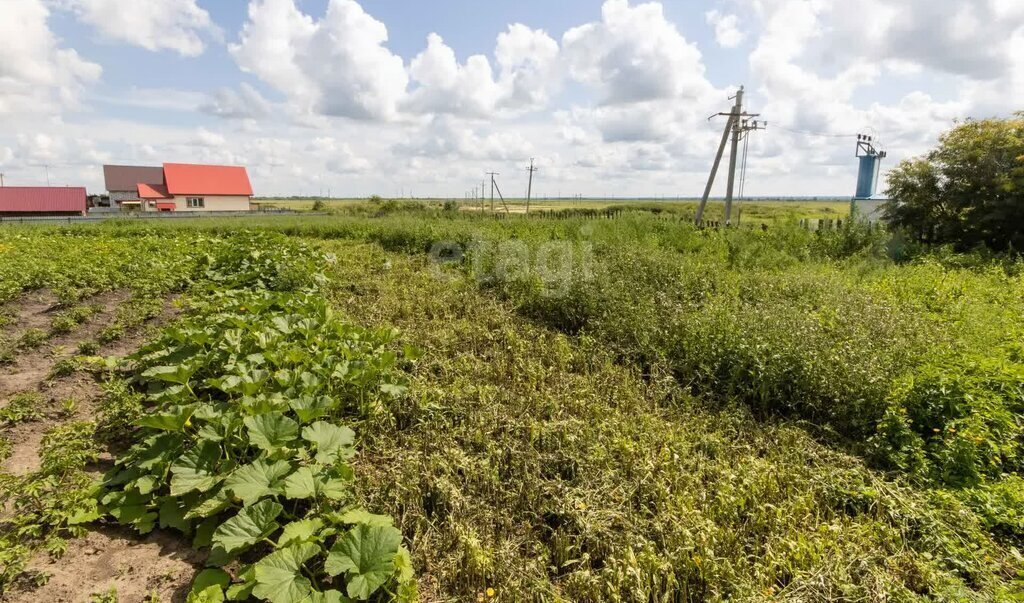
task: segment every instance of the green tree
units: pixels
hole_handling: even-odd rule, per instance
[[[1017,113],[1015,117],[1007,119],[970,120],[941,135],[939,145],[922,157],[905,160],[889,174],[887,195],[891,199],[883,208],[884,218],[890,225],[917,237],[922,242],[953,245],[959,249],[968,249],[983,245],[995,250],[1024,250],[1024,113]]]

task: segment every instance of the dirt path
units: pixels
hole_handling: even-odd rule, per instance
[[[59,560],[41,552],[29,563],[29,569],[49,575],[46,585],[30,590],[18,590],[0,595],[0,601],[13,603],[46,602],[89,602],[92,595],[116,590],[119,603],[184,601],[191,582],[204,556],[192,549],[187,541],[172,533],[157,531],[144,537],[116,526],[93,526],[85,537],[69,541],[66,553]],[[102,385],[83,371],[50,378],[51,370],[61,359],[73,357],[80,343],[94,340],[97,334],[113,320],[117,305],[128,299],[124,293],[110,293],[93,299],[104,308],[67,334],[52,339],[38,349],[17,356],[14,364],[0,367],[0,408],[19,392],[36,392],[42,396],[43,418],[24,422],[6,430],[3,435],[12,445],[12,453],[2,466],[5,472],[21,475],[37,470],[40,464],[39,447],[44,433],[63,422],[94,419],[103,395]],[[53,299],[44,293],[27,296],[15,306],[14,318],[6,330],[9,338],[32,328],[47,329],[52,318]],[[146,341],[150,330],[172,319],[178,310],[169,301],[160,316],[116,341],[98,348],[98,356],[122,356],[138,348]],[[66,411],[61,403],[65,400],[75,400],[72,410]]]
[[[113,527],[100,527],[90,531],[86,536],[69,542],[68,549],[62,558],[55,560],[46,555],[40,555],[31,563],[31,569],[48,573],[50,577],[45,585],[29,592],[14,593],[1,600],[12,603],[58,602],[77,603],[89,603],[91,595],[116,590],[118,603],[141,603],[154,594],[160,603],[176,603],[185,601],[192,580],[205,555],[199,553],[184,543],[174,534],[157,531],[143,538],[131,531]]]

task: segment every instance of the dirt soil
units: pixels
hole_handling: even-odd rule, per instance
[[[40,553],[29,563],[29,569],[50,576],[45,585],[31,590],[22,589],[0,595],[0,601],[14,603],[45,602],[90,602],[91,596],[116,589],[119,603],[184,601],[194,575],[201,567],[203,556],[175,533],[158,531],[144,537],[117,526],[94,525],[86,536],[69,542],[67,552],[58,560],[45,553]],[[113,320],[116,306],[127,299],[125,292],[102,294],[92,300],[104,309],[67,334],[49,340],[38,349],[19,354],[12,365],[0,366],[0,407],[5,406],[13,395],[30,390],[43,395],[45,416],[40,420],[24,422],[4,431],[4,436],[12,445],[12,455],[1,465],[4,472],[22,475],[40,468],[39,445],[44,433],[61,422],[93,419],[103,394],[102,386],[86,373],[79,370],[65,377],[47,379],[55,362],[76,355],[78,343],[90,341]],[[45,291],[23,296],[8,312],[15,318],[4,330],[4,337],[14,338],[29,328],[48,329],[56,300]],[[169,299],[163,314],[115,342],[98,348],[97,356],[122,356],[138,348],[147,340],[152,329],[172,319],[178,310]],[[69,413],[62,410],[61,400],[75,400],[74,409]]]

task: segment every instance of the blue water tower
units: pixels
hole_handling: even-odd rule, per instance
[[[858,134],[856,155],[859,159],[859,171],[855,199],[859,200],[872,198],[876,192],[880,173],[881,161],[887,155],[886,151],[876,148],[873,137],[868,135]]]

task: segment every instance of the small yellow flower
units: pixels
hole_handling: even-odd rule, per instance
[[[492,598],[495,596],[496,592],[494,588],[488,588],[486,589],[486,593],[487,597]]]

